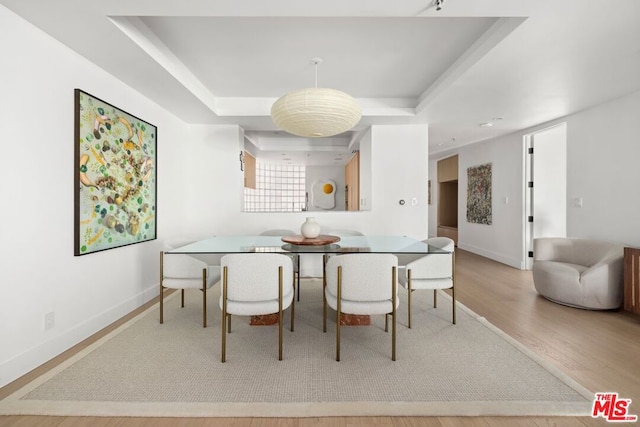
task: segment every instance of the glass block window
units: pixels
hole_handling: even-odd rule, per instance
[[[305,165],[285,165],[256,162],[256,189],[244,188],[244,212],[301,212],[305,206]]]

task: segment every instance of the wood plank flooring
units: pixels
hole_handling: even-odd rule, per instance
[[[592,391],[615,391],[625,398],[633,399],[630,413],[640,415],[640,317],[623,311],[600,312],[583,310],[562,306],[543,299],[535,292],[530,271],[522,271],[459,249],[456,254],[457,289],[456,296],[458,300],[522,343],[542,356],[548,361]],[[574,426],[579,427],[608,425],[604,420],[583,417],[332,417],[328,414],[321,418],[161,418],[8,416],[0,417],[0,427],[40,426],[45,427],[145,427],[149,426],[210,427],[354,427],[366,426],[389,427],[439,427],[460,426],[465,427]],[[125,318],[46,364],[0,390],[0,399],[6,396],[97,339],[127,319]],[[420,318],[416,318],[414,327],[418,327]]]

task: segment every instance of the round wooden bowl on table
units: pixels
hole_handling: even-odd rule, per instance
[[[296,235],[292,236],[285,236],[281,238],[282,241],[288,243],[295,245],[308,246],[322,246],[332,244],[340,241],[340,237],[331,235],[320,235],[314,238],[306,238],[301,235]]]

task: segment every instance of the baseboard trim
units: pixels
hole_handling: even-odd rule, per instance
[[[59,355],[79,343],[158,296],[159,290],[159,284],[155,284],[122,302],[65,331],[10,359],[0,364],[0,387],[3,387],[19,378]]]
[[[524,270],[525,267],[522,261],[518,259],[514,259],[507,256],[478,247],[471,245],[466,244],[462,242],[458,242],[458,248],[474,253],[493,260],[510,266],[517,269]]]

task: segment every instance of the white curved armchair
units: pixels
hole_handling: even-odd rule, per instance
[[[184,307],[184,295],[185,289],[201,289],[203,298],[203,327],[207,326],[207,306],[206,302],[207,290],[220,280],[220,273],[219,268],[209,266],[204,262],[188,255],[182,254],[168,254],[161,250],[160,255],[160,292],[159,296],[160,322],[162,324],[164,320],[164,291],[166,288],[175,289],[180,289],[181,293],[181,307]],[[174,240],[165,243],[165,249],[170,250],[191,243],[185,240]]]
[[[408,327],[411,328],[412,310],[412,292],[416,290],[423,289],[433,290],[433,300],[434,308],[437,308],[437,290],[442,289],[451,289],[452,299],[452,323],[456,324],[455,285],[455,265],[454,256],[455,245],[453,240],[445,237],[438,237],[424,240],[425,243],[448,252],[448,253],[429,254],[407,263],[404,267],[404,274],[399,274],[399,284],[407,290],[408,294]]]
[[[535,287],[538,293],[550,300],[565,305],[581,308],[598,310],[617,309],[623,302],[623,267],[624,245],[612,242],[589,239],[547,237],[534,239],[534,258],[532,273]]]
[[[323,301],[323,331],[326,332],[327,304],[336,311],[336,361],[340,361],[340,318],[342,313],[362,315],[368,315],[385,314],[385,331],[388,331],[388,316],[392,315],[392,360],[396,361],[396,312],[399,302],[397,295],[397,257],[390,254],[363,254],[349,254],[331,257],[328,261],[326,267],[326,284]]]
[[[291,305],[291,331],[294,330],[295,289],[293,285],[293,266],[291,258],[283,254],[269,253],[243,253],[226,255],[221,259],[222,273],[222,291],[220,299],[220,307],[222,311],[222,317],[221,362],[226,362],[226,334],[231,332],[231,315],[251,316],[278,313],[279,341],[278,339],[279,360],[282,360],[283,311]]]

